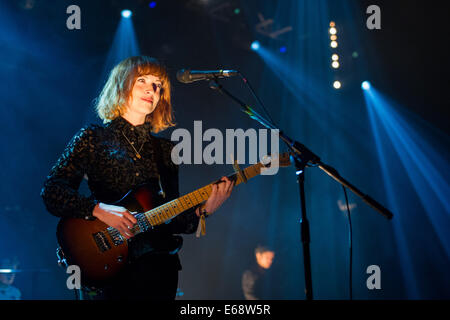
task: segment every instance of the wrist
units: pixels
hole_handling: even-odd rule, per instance
[[[103,212],[104,211],[100,209],[100,203],[97,203],[92,212],[92,216],[97,217],[95,218],[100,218],[100,217]]]
[[[211,214],[213,212],[208,211],[206,208],[206,204],[202,204],[199,209],[200,215],[204,215],[207,216]]]

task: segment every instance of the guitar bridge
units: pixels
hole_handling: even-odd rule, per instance
[[[107,238],[103,232],[97,232],[92,235],[97,245],[101,252],[104,252],[112,248]]]

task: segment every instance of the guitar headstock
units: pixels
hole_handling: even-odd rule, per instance
[[[290,153],[288,152],[283,152],[279,157],[279,165],[282,167],[288,167],[292,164],[291,162]]]

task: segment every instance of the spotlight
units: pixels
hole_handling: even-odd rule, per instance
[[[132,12],[129,10],[123,10],[121,13],[122,17],[126,18],[130,18],[132,16]]]
[[[338,44],[337,41],[331,41],[330,46],[333,48],[337,48]]]
[[[336,69],[339,68],[339,62],[337,61],[333,61],[332,63],[332,67]]]
[[[235,8],[237,9],[234,9],[234,12],[237,16],[240,12],[240,9],[239,8]]]
[[[331,27],[329,30],[330,34],[332,35],[336,35],[337,33],[337,29],[335,27]]]
[[[331,21],[329,25],[331,27],[335,27],[335,22]]]
[[[362,82],[361,86],[363,90],[369,90],[371,86],[370,82],[366,81]]]
[[[281,53],[285,53],[287,50],[287,49],[284,45],[282,48],[281,46],[279,50]]]
[[[339,60],[339,56],[337,54],[333,54],[332,56],[332,60],[334,61],[338,61]]]
[[[337,40],[337,36],[335,35],[331,35],[330,38],[330,40],[334,41]]]
[[[333,83],[333,87],[336,89],[340,89],[341,88],[341,84],[340,81],[336,81]]]
[[[157,1],[152,1],[149,3],[149,7],[151,8],[155,8],[157,3],[155,2]]]
[[[259,41],[253,41],[251,45],[251,49],[254,51],[256,51],[260,48],[260,44]]]

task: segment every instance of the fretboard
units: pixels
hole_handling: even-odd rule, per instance
[[[146,231],[158,225],[160,225],[169,221],[183,212],[196,206],[206,201],[209,197],[212,191],[212,185],[218,182],[218,180],[199,189],[187,194],[146,212],[135,215],[138,223],[132,230],[134,234]],[[234,173],[228,176],[230,180],[235,181],[235,186],[260,174],[263,165],[261,163],[257,163],[242,170],[244,177]]]

